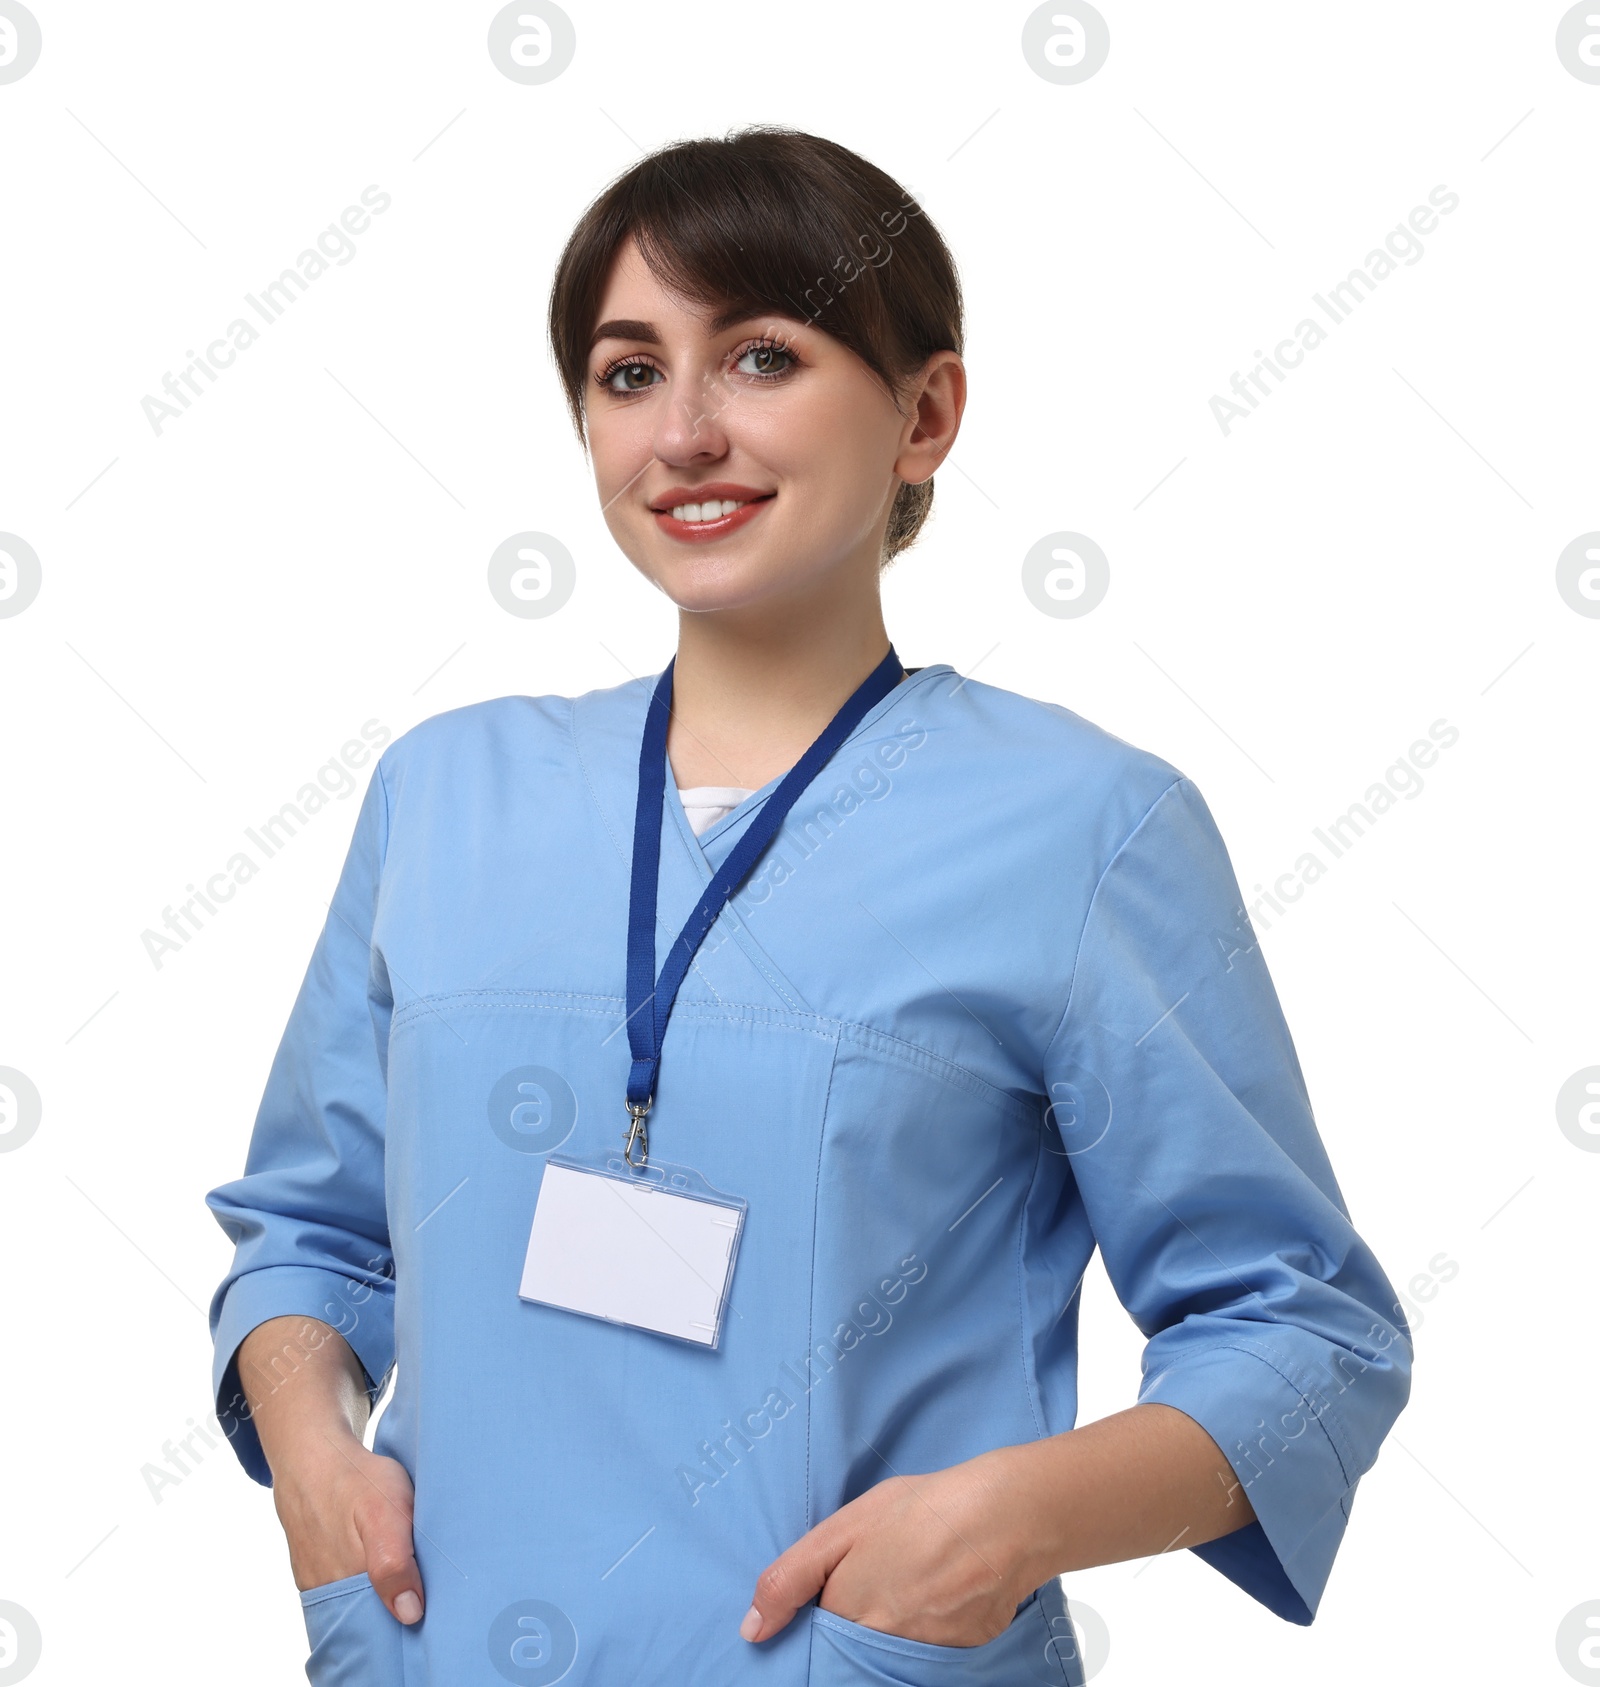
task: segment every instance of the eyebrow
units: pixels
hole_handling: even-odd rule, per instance
[[[654,345],[662,344],[660,330],[652,322],[636,319],[610,319],[598,325],[590,337],[589,350],[602,339],[613,338],[632,340]],[[763,316],[784,316],[781,312],[752,311],[742,304],[727,307],[715,315],[708,324],[709,331],[714,334],[721,333],[741,322],[756,320]]]

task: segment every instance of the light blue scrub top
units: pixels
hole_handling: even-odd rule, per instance
[[[625,942],[638,749],[654,678],[576,697],[502,697],[429,717],[386,748],[366,791],[343,872],[268,1079],[243,1174],[206,1198],[237,1251],[211,1306],[218,1411],[247,1472],[271,1480],[232,1363],[243,1336],[270,1316],[310,1314],[344,1333],[377,1393],[398,1370],[374,1443],[411,1473],[426,1616],[404,1628],[359,1575],[304,1593],[312,1682],[417,1687],[470,1680],[797,1687],[1082,1681],[1057,1582],[1025,1601],[1009,1631],[976,1649],[901,1641],[809,1606],[774,1640],[751,1646],[736,1633],[760,1569],[820,1520],[888,1475],[928,1472],[1074,1426],[1078,1289],[1095,1246],[1146,1343],[1139,1399],[1175,1406],[1202,1424],[1231,1461],[1259,1520],[1193,1553],[1289,1622],[1311,1622],[1363,1475],[1408,1396],[1411,1344],[1395,1291],[1351,1222],[1315,1124],[1298,1060],[1222,839],[1197,788],[1170,765],[1061,708],[967,679],[943,663],[919,669],[870,711],[812,785],[701,948],[669,1022],[650,1130],[651,1159],[687,1163],[750,1205],[716,1351],[519,1299],[520,1271],[546,1156],[618,1149],[626,1126]],[[696,840],[668,773],[657,960],[774,780]]]

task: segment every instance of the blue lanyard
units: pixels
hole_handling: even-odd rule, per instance
[[[669,951],[658,980],[655,966],[660,840],[675,657],[661,674],[648,709],[641,743],[630,891],[627,951],[627,1019],[632,1062],[626,1092],[630,1123],[624,1153],[630,1165],[644,1166],[649,1155],[645,1118],[652,1104],[663,1038],[676,995],[702,939],[780,829],[793,804],[869,710],[894,689],[903,673],[893,646],[789,772],[752,820],[711,880]],[[632,1158],[636,1141],[641,1152],[638,1162]]]

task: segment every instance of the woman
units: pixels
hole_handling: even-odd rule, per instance
[[[1311,1622],[1362,1475],[1407,1397],[1411,1344],[1393,1289],[1348,1218],[1222,839],[1190,780],[1069,711],[961,678],[944,662],[902,670],[880,615],[879,573],[921,527],[965,404],[959,286],[946,249],[919,206],[883,173],[836,144],[761,128],[671,147],[632,167],[585,214],[560,261],[549,312],[554,353],[611,532],[633,564],[680,607],[678,652],[661,675],[577,697],[508,696],[425,719],[385,749],[265,1092],[244,1176],[208,1197],[238,1252],[212,1306],[219,1411],[246,1470],[273,1487],[312,1641],[312,1682],[457,1683],[486,1662],[517,1683],[1081,1683],[1059,1574],[1181,1546],[1290,1622]],[[1137,1404],[1075,1429],[1076,1291],[1095,1246],[1148,1345]],[[368,1452],[361,1432],[394,1366],[395,1390]]]

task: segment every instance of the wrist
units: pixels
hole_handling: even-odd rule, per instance
[[[278,1425],[275,1433],[261,1436],[262,1446],[275,1486],[292,1486],[303,1489],[326,1486],[345,1474],[369,1452],[360,1436],[341,1418],[335,1417],[332,1421]]]
[[[1070,1535],[1071,1507],[1060,1480],[1061,1449],[1054,1439],[1002,1447],[982,1456],[989,1462],[988,1478],[996,1497],[998,1514],[1003,1521],[1003,1540],[1011,1574],[1022,1590],[1020,1598],[1074,1566]]]

